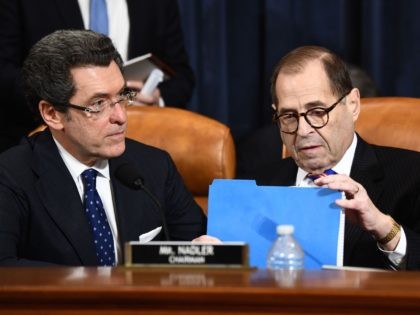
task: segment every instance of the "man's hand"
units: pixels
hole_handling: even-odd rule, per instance
[[[153,91],[151,95],[145,95],[141,94],[141,90],[144,84],[144,82],[140,81],[136,81],[132,80],[134,81],[127,81],[127,87],[135,90],[140,91],[136,96],[135,101],[135,105],[159,105],[160,98],[161,96],[160,94],[160,90],[157,88]]]
[[[357,224],[370,233],[378,240],[383,238],[392,230],[394,221],[391,217],[383,213],[374,205],[363,186],[352,179],[349,176],[339,174],[317,178],[314,183],[319,186],[325,186],[331,189],[344,192],[346,199],[342,199],[336,200],[336,204],[344,209],[346,217],[354,224]],[[382,244],[382,248],[385,250],[394,250],[398,244],[400,237],[400,231],[396,236],[386,244]]]

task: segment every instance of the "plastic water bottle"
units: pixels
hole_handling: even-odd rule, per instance
[[[293,270],[298,270],[303,269],[304,265],[304,253],[297,241],[293,238],[294,226],[292,225],[278,225],[276,231],[278,236],[270,250],[267,257],[267,269],[276,270],[280,269]]]

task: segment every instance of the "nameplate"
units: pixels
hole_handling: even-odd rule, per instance
[[[248,245],[240,242],[229,242],[221,244],[198,243],[186,242],[171,242],[150,242],[146,243],[134,242],[129,242],[125,244],[125,264],[127,267],[140,266],[159,267],[157,266],[188,267],[197,267],[202,266],[220,268],[241,268],[249,266],[248,249]]]

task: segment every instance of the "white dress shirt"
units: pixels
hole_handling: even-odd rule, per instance
[[[108,14],[109,36],[113,42],[114,45],[122,57],[124,62],[128,59],[128,44],[129,40],[130,24],[127,4],[125,0],[106,0],[107,10]],[[85,28],[89,30],[90,18],[89,12],[90,10],[90,0],[78,0],[79,5],[81,12]]]
[[[343,156],[343,158],[333,168],[334,171],[339,174],[344,174],[350,176],[351,167],[353,162],[354,157],[357,144],[357,137],[355,133],[354,135],[352,143]],[[388,258],[395,266],[399,266],[403,260],[406,254],[407,242],[405,232],[401,226],[401,237],[399,242],[397,246],[394,251],[386,251],[381,248],[378,242],[378,249],[384,253]],[[305,187],[312,187],[316,186],[311,179],[307,177],[308,173],[304,169],[298,168],[296,179],[296,186]],[[345,216],[342,210],[340,217],[340,225],[339,230],[340,232],[344,230]],[[342,197],[345,198],[344,192]],[[340,235],[345,235],[341,232]],[[343,244],[342,242],[339,243]]]
[[[102,160],[96,163],[94,166],[90,167],[83,164],[73,157],[69,152],[64,149],[58,141],[54,139],[60,154],[74,181],[78,190],[82,203],[83,203],[84,184],[81,175],[85,170],[90,168],[95,169],[98,173],[96,180],[96,188],[102,201],[107,218],[112,232],[114,244],[116,264],[120,261],[121,249],[119,245],[119,239],[114,206],[110,180],[108,160]]]

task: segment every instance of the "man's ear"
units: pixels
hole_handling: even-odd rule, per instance
[[[50,129],[59,130],[63,129],[63,125],[62,120],[65,119],[64,114],[56,110],[53,106],[53,105],[48,102],[44,100],[41,100],[38,106],[40,114],[44,122]]]
[[[348,97],[348,105],[351,111],[353,118],[354,123],[357,120],[360,113],[360,108],[361,104],[360,99],[360,93],[358,89],[357,88],[353,88],[347,97]]]

